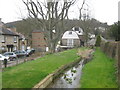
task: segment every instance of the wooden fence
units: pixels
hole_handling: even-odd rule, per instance
[[[117,76],[119,87],[120,85],[120,42],[116,42],[112,41],[113,42],[108,42],[102,41],[100,47],[103,52],[110,57],[115,59],[116,60],[117,60],[116,66],[117,68]]]

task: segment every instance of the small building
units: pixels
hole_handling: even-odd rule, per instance
[[[95,39],[96,38],[95,34],[88,33],[89,39],[92,40],[90,39]]]
[[[80,46],[80,40],[78,34],[74,31],[67,31],[63,34],[61,42],[61,48],[71,48]]]
[[[32,35],[32,48],[33,48],[37,51],[42,51],[40,52],[46,51],[47,46],[45,37],[44,36],[44,32],[39,30],[33,30]]]

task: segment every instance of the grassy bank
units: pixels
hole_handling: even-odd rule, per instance
[[[27,62],[23,64],[9,68],[5,69],[4,73],[3,71],[3,77],[2,75],[3,81],[3,88],[31,88],[35,85],[40,81],[43,79],[49,74],[53,72],[57,69],[63,65],[67,64],[68,63],[72,62],[78,58],[78,55],[75,53],[77,53],[77,49],[71,49],[73,50],[68,50],[63,52],[47,55],[46,56],[39,59],[33,61]]]
[[[104,54],[99,48],[97,48],[94,54],[93,60],[86,64],[83,69],[83,73],[81,78],[80,83],[81,88],[116,88],[117,86],[115,72],[116,72],[115,65],[115,60],[111,59]]]

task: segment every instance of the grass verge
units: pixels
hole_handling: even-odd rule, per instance
[[[31,88],[48,75],[53,72],[57,69],[63,65],[67,64],[74,61],[80,57],[75,53],[77,53],[77,49],[70,49],[72,50],[68,50],[63,52],[47,55],[39,59],[33,61],[27,62],[23,64],[17,65],[19,66],[10,67],[6,69],[5,70],[2,75],[3,84],[3,88]]]
[[[115,71],[116,73],[115,64],[115,60],[112,59],[108,57],[98,48],[97,48],[94,54],[93,60],[86,64],[83,69],[82,78],[81,76],[80,84],[81,88],[116,88],[118,87],[116,82],[116,78]]]

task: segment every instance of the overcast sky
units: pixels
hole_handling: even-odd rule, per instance
[[[110,24],[114,24],[113,23],[118,21],[118,1],[120,1],[120,0],[87,0],[88,3],[90,3],[91,13],[94,18],[102,22],[107,22],[110,26]],[[18,20],[26,16],[25,13],[26,13],[24,9],[25,9],[24,7],[24,3],[23,5],[22,0],[0,0],[0,18],[2,18],[2,21],[6,23],[6,22],[10,22]],[[78,18],[79,14],[78,13],[78,8],[81,4],[82,0],[79,1],[81,2],[76,1],[78,2],[71,8],[69,17],[72,18]]]
[[[120,2],[119,0],[118,9],[118,19],[120,22]]]

